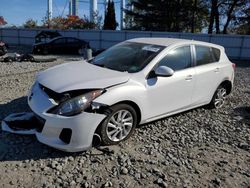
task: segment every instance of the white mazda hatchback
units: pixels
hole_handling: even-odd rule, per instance
[[[211,107],[218,108],[222,107],[226,96],[232,91],[235,65],[230,62],[223,47],[214,44],[190,40],[167,38],[137,38],[120,43],[108,49],[89,61],[73,62],[56,66],[38,74],[35,82],[28,95],[28,104],[41,123],[37,128],[36,135],[40,142],[61,150],[73,152],[86,150],[92,146],[94,141],[98,140],[105,145],[116,144],[130,137],[138,124],[142,124],[207,104]]]

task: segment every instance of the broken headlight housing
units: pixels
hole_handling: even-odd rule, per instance
[[[103,90],[95,90],[85,94],[72,98],[64,102],[57,107],[52,113],[64,116],[73,116],[79,114],[85,110],[86,109],[90,107],[92,101],[99,96],[105,91]]]

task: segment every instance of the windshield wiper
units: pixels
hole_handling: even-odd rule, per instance
[[[97,66],[106,68],[107,67],[103,64],[95,64],[94,61],[95,57],[92,58],[86,61],[89,63]]]
[[[106,64],[92,64],[94,65],[105,68],[108,68],[104,65]]]
[[[88,63],[92,63],[95,58],[96,57],[93,57],[87,60]]]

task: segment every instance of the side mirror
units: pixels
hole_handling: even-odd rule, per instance
[[[166,66],[159,66],[155,71],[156,76],[163,77],[169,77],[173,75],[174,74],[174,70]]]

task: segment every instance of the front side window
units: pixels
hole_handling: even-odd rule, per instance
[[[56,44],[64,44],[65,43],[65,39],[63,38],[55,40],[54,41],[53,43]]]
[[[217,50],[219,49],[203,46],[195,46],[196,54],[196,64],[199,65],[203,65],[215,62],[218,62],[220,57],[220,50]]]
[[[155,57],[166,47],[164,46],[156,45],[140,43],[132,42],[123,42],[108,49],[103,52],[95,57],[92,62],[95,65],[110,69],[119,71],[124,72],[134,73],[139,71],[141,70],[150,63],[153,59]]]
[[[170,51],[164,58],[160,61],[158,66],[166,66],[176,71],[191,67],[191,55],[190,46],[183,46]]]

